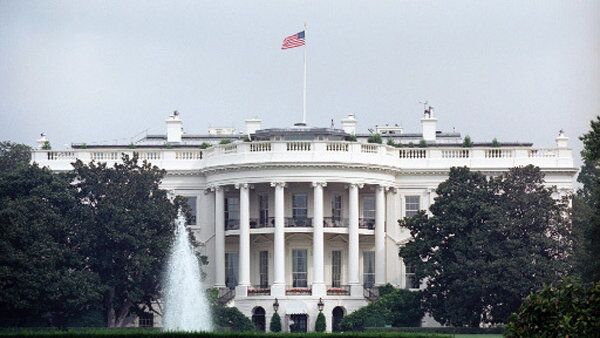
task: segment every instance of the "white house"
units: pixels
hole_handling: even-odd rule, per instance
[[[427,208],[434,202],[436,186],[445,180],[451,167],[464,165],[492,176],[513,167],[534,164],[544,171],[548,185],[556,187],[557,196],[571,192],[575,168],[567,137],[561,132],[556,139],[556,148],[536,149],[529,143],[476,143],[471,147],[463,147],[463,139],[459,133],[437,131],[437,119],[427,109],[421,119],[422,132],[406,133],[398,126],[377,126],[375,130],[383,137],[383,144],[367,143],[368,134],[357,133],[357,121],[352,114],[341,121],[342,129],[301,127],[262,129],[260,118],[246,120],[246,130],[238,133],[234,128],[212,128],[206,135],[186,134],[177,111],[167,118],[167,135],[148,135],[134,144],[91,145],[74,144],[67,150],[34,150],[33,161],[57,171],[70,169],[72,160],[115,162],[125,153],[137,152],[142,158],[168,171],[162,186],[178,195],[186,196],[195,214],[190,226],[201,244],[201,250],[208,258],[206,285],[218,288],[223,302],[237,307],[259,325],[267,326],[277,304],[284,330],[313,331],[320,301],[330,330],[338,323],[342,316],[363,306],[378,295],[373,287],[389,283],[400,288],[420,288],[412,277],[411,270],[398,255],[398,249],[409,240],[409,232],[398,225],[398,220]],[[404,147],[386,146],[388,138]],[[226,139],[232,143],[219,142]]]

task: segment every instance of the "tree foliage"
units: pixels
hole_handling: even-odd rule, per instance
[[[575,264],[577,273],[585,282],[600,282],[600,237],[600,115],[596,120],[591,122],[591,130],[580,138],[583,142],[584,148],[581,153],[584,162],[582,167],[578,176],[578,182],[582,184],[573,200],[573,231],[575,235]]]
[[[86,264],[76,240],[77,224],[73,221],[78,205],[75,191],[65,175],[60,175],[34,165],[29,165],[29,147],[22,145],[18,145],[5,142],[0,144],[0,235],[0,317],[1,325],[19,326],[32,326],[45,325],[62,326],[81,312],[92,309],[100,298],[100,290],[97,276]]]
[[[370,135],[367,140],[368,143],[375,143],[380,144],[382,143],[382,139],[381,135],[377,133],[374,133]]]
[[[323,313],[321,312],[319,312],[315,323],[315,332],[325,332],[326,330],[326,319]]]
[[[430,209],[432,217],[422,212],[411,218],[400,220],[400,225],[409,229],[413,240],[400,250],[400,255],[408,265],[414,266],[416,277],[421,280],[425,278],[427,286],[423,293],[425,309],[439,322],[456,326],[478,326],[482,323],[504,323],[512,312],[517,309],[524,297],[544,284],[553,281],[567,270],[567,261],[570,251],[568,214],[566,201],[552,199],[553,190],[544,186],[543,175],[538,167],[529,166],[510,169],[508,173],[488,179],[483,174],[471,171],[467,168],[451,168],[448,180],[440,184],[436,191],[438,196]]]
[[[550,338],[559,337],[600,337],[600,283],[591,284],[588,286],[568,277],[557,285],[549,285],[527,297],[516,313],[512,315],[506,329],[506,337],[546,337]]]
[[[103,305],[108,327],[127,325],[132,315],[149,309],[153,311],[153,305],[160,295],[160,286],[162,273],[173,238],[175,226],[174,221],[183,202],[178,198],[171,202],[166,191],[158,187],[165,174],[165,170],[160,170],[145,161],[140,165],[136,156],[131,158],[123,154],[123,163],[117,163],[111,168],[104,163],[93,163],[85,164],[78,160],[73,164],[74,168],[71,176],[77,190],[77,197],[84,205],[77,219],[81,222],[79,237],[82,252],[87,257],[89,268],[98,275],[103,289]]]
[[[269,328],[270,332],[281,332],[282,328],[281,321],[281,319],[278,313],[276,311],[272,316],[270,321],[270,325]]]

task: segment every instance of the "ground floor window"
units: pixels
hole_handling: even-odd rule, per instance
[[[363,283],[364,287],[368,287],[369,288],[374,286],[375,280],[375,255],[374,251],[363,251]]]
[[[307,249],[293,249],[292,252],[292,271],[293,287],[307,287]]]
[[[332,314],[332,331],[335,332],[340,332],[342,331],[341,324],[344,314],[344,310],[342,307],[338,306],[333,309]]]
[[[260,283],[260,287],[263,288],[267,288],[269,284],[268,275],[268,251],[260,251],[259,254],[259,267]]]
[[[225,254],[225,283],[227,287],[232,288],[236,287],[238,283],[238,258],[239,256],[237,252],[229,252]]]
[[[265,311],[264,308],[261,307],[257,307],[253,309],[252,321],[257,331],[260,331],[265,332],[266,330]]]
[[[305,314],[293,314],[295,315],[290,315],[290,320],[289,322],[290,324],[289,329],[290,327],[290,332],[307,332],[307,315]]]
[[[333,252],[332,250],[332,287],[340,287],[341,285],[341,279],[342,259],[342,255],[341,257],[342,252],[338,250],[334,250]]]
[[[144,313],[139,316],[138,323],[139,327],[154,327],[154,314],[150,313]]]
[[[413,266],[407,265],[405,271],[405,284],[407,289],[419,289],[419,281],[416,279],[415,274],[415,270]]]

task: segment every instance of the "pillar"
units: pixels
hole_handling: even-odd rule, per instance
[[[358,296],[362,297],[363,290],[360,284],[359,271],[359,190],[360,186],[357,184],[349,184],[349,218],[348,241],[349,246],[348,255],[348,281],[351,291],[351,296]]]
[[[225,232],[224,201],[224,194],[223,187],[218,186],[213,188],[215,199],[215,256],[214,260],[215,272],[215,287],[225,287]]]
[[[286,285],[285,278],[285,244],[284,211],[284,191],[285,183],[281,182],[274,182],[270,184],[275,190],[275,217],[274,240],[274,279],[271,288],[271,296],[276,297],[284,297]]]
[[[321,297],[326,295],[326,290],[324,276],[324,244],[323,221],[323,189],[327,184],[324,182],[313,182],[314,193],[313,198],[314,203],[313,212],[313,275],[312,296]]]
[[[375,215],[375,285],[379,286],[385,284],[385,257],[386,259],[385,250],[385,188],[382,186],[376,186],[375,206],[376,210]]]
[[[249,185],[244,183],[236,185],[240,192],[240,219],[239,242],[239,281],[238,288],[236,291],[236,297],[246,297],[247,289],[250,285],[250,238],[249,215]]]

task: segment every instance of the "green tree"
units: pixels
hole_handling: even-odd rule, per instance
[[[323,313],[321,312],[318,313],[315,325],[315,332],[325,332],[326,330],[326,319]]]
[[[270,322],[269,330],[272,332],[281,332],[282,328],[281,321],[281,319],[278,313],[276,311],[272,316]]]
[[[382,138],[380,134],[376,133],[369,135],[367,142],[370,143],[374,143],[381,144],[382,142]]]
[[[407,264],[415,267],[417,279],[427,278],[427,286],[423,293],[425,308],[441,323],[459,326],[477,326],[481,323],[504,323],[512,312],[517,309],[524,297],[531,292],[552,281],[567,270],[566,260],[570,253],[566,202],[552,199],[552,190],[544,186],[543,175],[538,167],[529,166],[510,169],[508,173],[489,179],[481,173],[471,171],[467,168],[451,168],[448,180],[440,184],[436,191],[438,196],[430,209],[432,218],[422,212],[411,218],[400,220],[400,224],[410,230],[413,240],[399,251]]]
[[[19,326],[34,326],[41,325],[64,326],[67,321],[94,307],[100,299],[97,275],[91,271],[80,254],[79,247],[74,240],[79,226],[74,222],[78,204],[75,191],[66,176],[29,164],[28,146],[7,143],[1,143],[0,148],[0,207],[0,260],[0,325]]]
[[[463,140],[463,147],[468,148],[472,147],[473,145],[473,143],[470,136],[468,135],[466,135]]]
[[[600,240],[600,115],[595,120],[591,120],[590,131],[580,138],[585,146],[581,153],[584,162],[578,176],[578,181],[581,185],[573,199],[573,231],[575,235],[574,245],[575,255],[574,253],[576,273],[586,282],[600,282]]]
[[[512,315],[506,329],[506,337],[600,337],[600,283],[585,285],[572,278],[568,278],[555,285],[548,285],[536,292],[529,295],[524,301],[516,313]]]
[[[93,163],[85,164],[78,160],[73,165],[72,179],[78,192],[78,197],[84,206],[77,218],[81,220],[81,230],[78,237],[82,251],[85,255],[89,266],[99,277],[103,292],[102,303],[108,327],[118,327],[126,325],[132,313],[138,314],[145,310],[155,311],[153,305],[160,295],[161,277],[173,238],[175,226],[174,221],[184,203],[180,198],[170,200],[165,190],[160,189],[159,185],[166,172],[144,161],[140,166],[136,155],[132,158],[123,154],[123,161],[109,168],[105,163]]]

